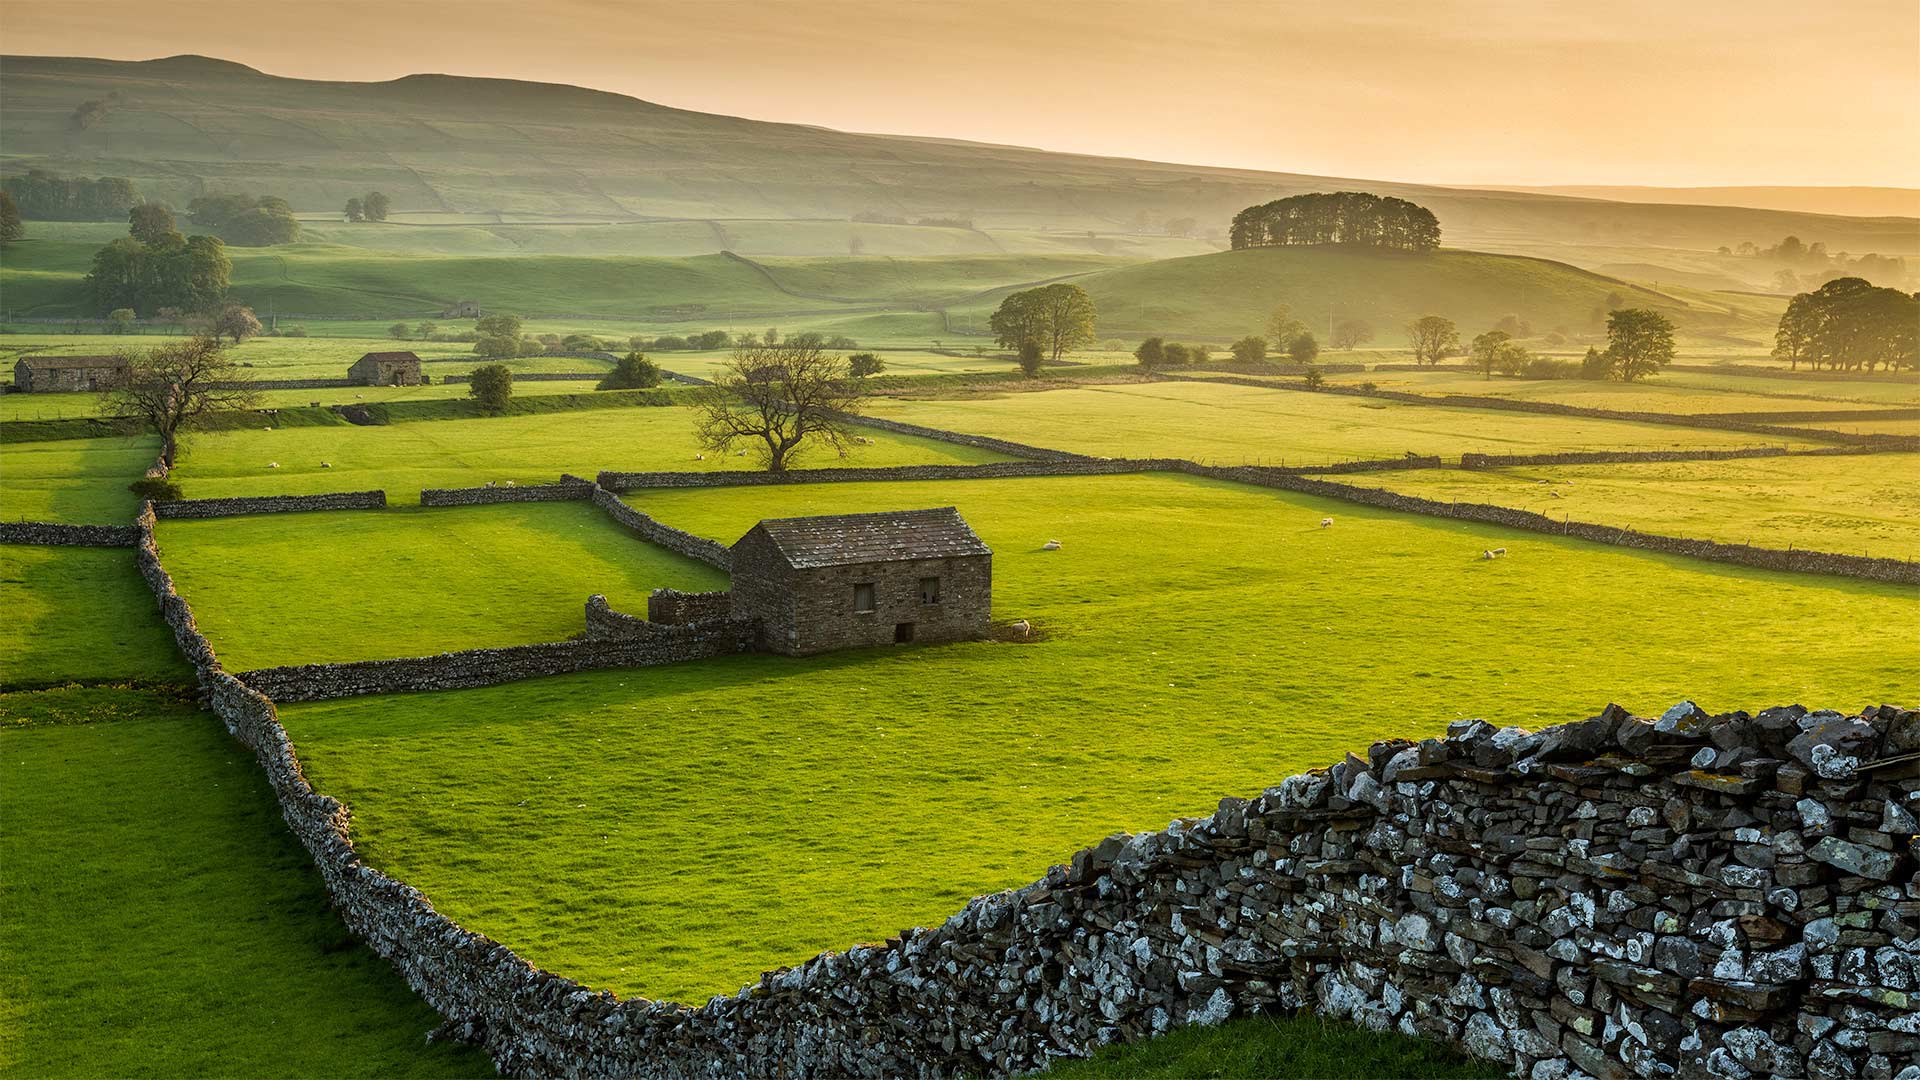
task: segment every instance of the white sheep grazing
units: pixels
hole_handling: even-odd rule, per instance
[[[268,463],[267,467],[270,469],[276,469],[280,468],[280,464],[277,461]]]
[[[1056,539],[1051,539],[1042,545],[1042,550],[1051,551],[1060,550],[1062,546],[1060,541]]]
[[[1507,549],[1503,547],[1491,549],[1483,551],[1483,559],[1492,560],[1506,555]]]
[[[1550,490],[1548,493],[1550,497],[1557,499],[1563,498],[1559,492]]]
[[[1012,623],[1009,628],[1018,638],[1025,639],[1030,637],[1032,628],[1029,620],[1021,619]]]
[[[735,457],[743,457],[747,455],[747,451],[743,449],[736,451]]]
[[[505,481],[505,487],[512,488],[516,486],[516,482],[512,480]]]
[[[1321,528],[1330,528],[1334,522],[1332,517],[1326,517],[1321,520],[1320,525]]]
[[[697,454],[695,460],[700,461],[705,461],[705,454]]]
[[[496,486],[495,481],[490,480],[484,483],[484,487],[488,488],[492,488]]]
[[[331,462],[322,462],[319,466],[323,469],[331,469],[332,467]]]

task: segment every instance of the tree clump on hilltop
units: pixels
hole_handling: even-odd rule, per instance
[[[1345,245],[1424,253],[1438,248],[1441,230],[1436,216],[1425,208],[1405,200],[1359,192],[1339,192],[1298,195],[1247,208],[1235,215],[1229,232],[1232,249],[1296,245]]]
[[[1860,277],[1845,277],[1828,282],[1819,289],[1794,296],[1778,324],[1774,357],[1789,361],[1792,370],[1805,361],[1817,370],[1824,366],[1836,370],[1865,368],[1869,373],[1882,363],[1889,371],[1920,366],[1920,295],[1908,294],[1897,289],[1876,287]]]

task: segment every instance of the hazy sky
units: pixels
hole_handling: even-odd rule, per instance
[[[1796,184],[1920,185],[1920,5],[1913,0],[1441,0],[1302,2],[1291,0],[530,0],[168,0],[0,0],[0,47],[4,52],[144,58],[194,51],[239,61],[278,75],[369,81],[428,71],[578,83],[681,107],[854,130],[937,135],[1115,155],[1348,176],[1457,183]]]

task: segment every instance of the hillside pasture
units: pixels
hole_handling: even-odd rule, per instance
[[[660,586],[692,591],[725,587],[725,575],[629,535],[589,502],[565,502],[434,509],[306,513],[160,522],[156,536],[178,589],[194,608],[197,622],[231,671],[286,664],[429,655],[450,650],[562,640],[583,632],[583,604],[590,594],[603,593],[616,610],[644,614],[648,592]]]
[[[1489,503],[1588,522],[1629,526],[1639,531],[1777,548],[1791,547],[1907,559],[1920,558],[1920,453],[1825,457],[1789,457],[1687,462],[1515,467],[1483,470],[1446,469],[1354,475],[1346,481],[1436,500]]]
[[[7,520],[32,520],[64,523],[129,524],[137,510],[138,501],[126,486],[141,477],[160,451],[157,436],[115,436],[100,438],[44,442],[0,443],[0,516]]]
[[[491,1063],[480,1052],[456,1044],[426,1045],[424,1035],[441,1022],[389,965],[353,939],[330,907],[307,853],[288,832],[255,760],[189,698],[143,691],[74,688],[0,695],[0,863],[7,869],[0,894],[0,1074],[11,1076],[379,1077],[492,1075]]]
[[[1121,829],[1154,829],[1386,737],[1429,737],[1463,715],[1534,726],[1591,715],[1610,700],[1649,714],[1690,696],[1712,709],[1757,708],[1779,702],[1898,700],[1920,655],[1910,637],[1834,629],[1897,626],[1912,616],[1911,589],[1734,568],[1169,474],[633,493],[629,501],[666,522],[727,541],[763,517],[955,505],[995,552],[995,618],[1033,620],[1045,640],[853,651],[808,659],[758,656],[535,680],[485,689],[293,705],[282,711],[315,785],[350,805],[363,855],[431,896],[439,909],[543,966],[616,991],[693,1002],[739,987],[769,967],[944,919],[973,895],[1027,883],[1079,847]],[[1496,563],[1477,557],[1492,545],[1512,553]]]
[[[0,544],[0,626],[0,687],[43,686],[66,682],[191,681],[192,673],[177,652],[171,633],[160,619],[152,593],[136,569],[132,550]]]
[[[1222,464],[1313,464],[1416,453],[1456,458],[1463,452],[1504,453],[1586,450],[1721,448],[1781,443],[1776,437],[1610,420],[1447,407],[1211,383],[1139,383],[932,400],[885,399],[871,406],[874,415],[930,426],[1105,457],[1182,457]]]
[[[188,497],[311,493],[385,489],[391,504],[416,503],[421,488],[482,486],[487,483],[553,483],[563,471],[590,478],[602,469],[696,471],[757,469],[754,458],[702,451],[696,442],[693,409],[676,406],[634,407],[494,418],[399,423],[384,426],[288,428],[207,433],[195,437],[173,473]],[[952,444],[867,430],[872,445],[855,445],[844,460],[829,450],[810,449],[794,461],[802,467],[875,466],[1003,460],[1000,455]]]
[[[1689,372],[1663,372],[1654,378],[1633,383],[1604,380],[1563,379],[1541,380],[1443,370],[1343,372],[1327,374],[1328,382],[1348,386],[1370,381],[1380,389],[1412,393],[1492,397],[1523,401],[1537,401],[1608,410],[1688,414],[1885,409],[1903,402],[1842,397],[1848,384],[1804,381],[1795,393],[1744,385],[1749,382],[1773,384],[1773,379],[1744,379],[1732,376],[1688,378]],[[1909,385],[1915,404],[1920,405],[1920,386]],[[1809,422],[1803,426],[1827,427],[1832,425]]]

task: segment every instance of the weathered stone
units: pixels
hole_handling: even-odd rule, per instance
[[[1892,879],[1898,865],[1898,857],[1891,853],[1853,843],[1830,836],[1823,839],[1807,852],[1809,858],[1860,876],[1883,881]]]

